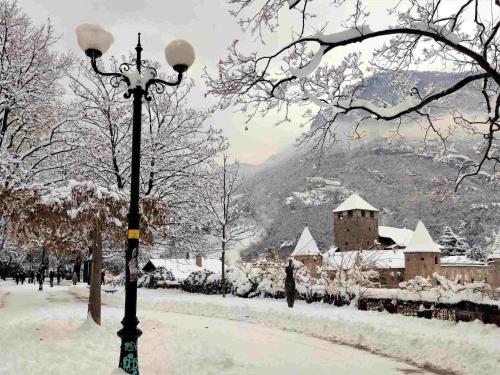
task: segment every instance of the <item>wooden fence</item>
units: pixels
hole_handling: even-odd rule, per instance
[[[500,327],[500,309],[497,305],[482,304],[464,301],[454,304],[399,300],[387,299],[361,298],[358,303],[358,309],[366,311],[386,311],[392,314],[399,314],[407,316],[415,316],[430,319],[434,319],[458,321],[472,321],[477,319],[485,323],[491,324],[495,324]]]

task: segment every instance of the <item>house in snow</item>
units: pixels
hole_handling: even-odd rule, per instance
[[[398,228],[386,226],[379,226],[379,210],[367,202],[357,194],[353,194],[333,210],[333,229],[334,237],[333,246],[322,255],[323,265],[332,271],[351,268],[355,265],[367,268],[372,268],[379,271],[381,285],[388,287],[397,287],[399,282],[413,279],[417,276],[427,277],[434,283],[433,273],[437,273],[450,279],[465,282],[484,281],[496,288],[500,287],[500,231],[497,237],[488,262],[475,262],[468,259],[455,259],[461,257],[441,257],[440,247],[432,238],[424,224],[420,220],[414,231],[404,228]],[[306,226],[291,256],[314,269],[318,264],[318,254],[321,254],[314,239]]]
[[[219,259],[204,258],[198,254],[195,258],[177,259],[172,259],[152,258],[143,266],[142,270],[145,272],[151,272],[161,267],[171,271],[176,280],[180,282],[186,279],[190,273],[204,269],[216,273],[220,273],[222,265]]]

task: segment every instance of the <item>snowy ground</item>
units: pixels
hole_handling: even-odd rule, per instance
[[[152,290],[140,289],[139,294],[139,311],[140,327],[144,333],[140,340],[140,355],[141,374],[380,374],[427,374],[453,372],[458,374],[491,375],[500,374],[500,328],[479,323],[458,323],[425,320],[316,304],[309,305],[299,302],[293,310],[288,309],[283,300],[245,299],[230,297],[224,300],[219,296],[194,295],[171,290]],[[86,297],[89,291],[85,286],[73,287],[63,286],[51,288],[46,285],[43,292],[38,292],[33,285],[18,286],[9,281],[0,283],[0,374],[108,374],[116,364],[119,344],[116,334],[123,314],[123,291],[112,295],[103,292],[103,325],[99,327],[86,321]],[[444,370],[440,372],[416,368],[388,357],[414,362],[418,365]],[[379,356],[353,347],[365,348],[385,356]],[[339,345],[334,342],[351,345]]]

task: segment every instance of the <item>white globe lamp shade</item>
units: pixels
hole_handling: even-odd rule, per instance
[[[77,41],[81,49],[89,55],[89,51],[97,51],[101,54],[98,57],[106,52],[114,41],[113,36],[110,32],[107,31],[99,25],[86,23],[78,26],[75,30],[77,37]]]
[[[192,45],[188,42],[182,39],[178,39],[173,41],[166,46],[165,51],[165,56],[168,64],[174,68],[174,70],[182,72],[186,70],[192,65],[195,59],[195,53]]]

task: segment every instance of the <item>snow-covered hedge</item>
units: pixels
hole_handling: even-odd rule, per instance
[[[192,272],[182,283],[182,289],[189,292],[193,293],[212,294],[222,294],[222,290],[221,273],[215,273],[206,269],[198,271]],[[226,293],[231,293],[231,285],[230,281],[226,279]]]
[[[143,275],[139,277],[138,282],[138,287],[144,287],[154,289],[161,287],[164,288],[175,283],[176,280],[171,270],[166,269],[163,267],[158,267],[157,269],[151,272],[144,273]]]

